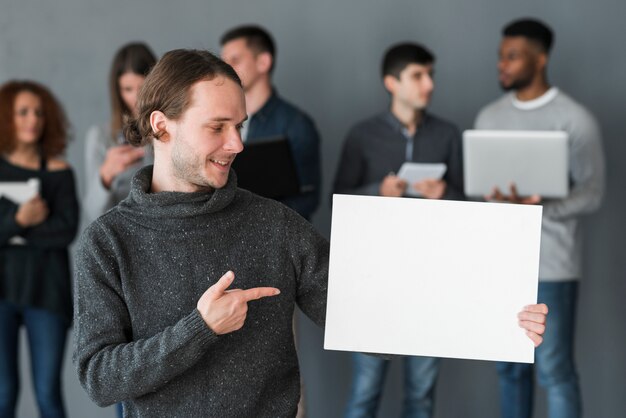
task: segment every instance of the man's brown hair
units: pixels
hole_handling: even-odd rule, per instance
[[[208,51],[179,49],[168,52],[158,61],[145,80],[138,97],[138,115],[136,119],[131,119],[125,124],[124,131],[127,140],[131,145],[142,146],[148,143],[154,138],[159,139],[165,132],[153,132],[150,122],[150,115],[155,111],[161,111],[168,119],[178,120],[189,106],[191,101],[190,89],[197,81],[211,80],[220,75],[229,78],[241,86],[241,81],[232,67]]]

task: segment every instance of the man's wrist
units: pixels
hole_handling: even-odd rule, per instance
[[[112,177],[105,175],[101,170],[99,174],[100,179],[102,186],[108,190],[109,190],[112,182]]]

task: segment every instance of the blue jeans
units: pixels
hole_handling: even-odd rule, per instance
[[[578,281],[566,282],[539,282],[538,302],[547,304],[549,309],[543,343],[536,349],[535,362],[539,384],[547,391],[548,417],[553,418],[580,418],[582,409],[579,385],[574,360],[574,338],[575,316],[578,287]],[[499,376],[502,414],[503,418],[528,418],[532,416],[533,402],[533,364],[497,363]]]
[[[34,389],[41,418],[65,418],[65,413],[61,393],[61,371],[68,324],[66,319],[59,315],[43,309],[17,307],[4,301],[0,301],[0,417],[7,418],[14,418],[19,389],[18,354],[19,327],[23,324],[26,329],[29,341],[31,365]]]
[[[375,417],[378,409],[389,361],[376,357],[359,353],[353,353],[353,377],[351,394],[346,410],[345,418],[356,418]],[[433,415],[434,390],[439,368],[439,358],[407,356],[402,358],[404,363],[404,386],[405,395],[403,409],[403,417],[409,418],[429,418]]]

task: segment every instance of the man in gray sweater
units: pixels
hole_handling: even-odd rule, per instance
[[[80,240],[76,261],[75,300],[75,361],[80,381],[92,399],[102,406],[123,400],[126,417],[295,417],[299,395],[299,374],[291,323],[295,303],[319,326],[324,326],[328,267],[328,243],[303,218],[278,202],[264,199],[236,187],[236,175],[229,169],[234,158],[243,148],[239,131],[246,117],[244,96],[239,79],[231,67],[207,52],[178,50],[166,53],[147,78],[140,92],[138,117],[126,127],[126,139],[138,147],[152,140],[155,152],[155,165],[143,168],[134,176],[129,197],[89,226]],[[547,310],[546,305],[533,305],[520,314],[520,322],[536,345],[540,343]]]
[[[543,211],[538,300],[549,305],[551,311],[544,343],[537,351],[536,359],[539,381],[547,390],[548,409],[550,418],[564,417],[575,418],[581,415],[580,391],[573,358],[574,320],[579,280],[581,276],[582,240],[580,217],[599,208],[604,188],[604,163],[599,128],[593,116],[581,105],[564,93],[549,84],[546,75],[548,55],[552,42],[552,31],[542,23],[535,20],[526,19],[512,22],[504,28],[498,66],[501,87],[510,92],[487,106],[479,113],[475,125],[477,129],[550,130],[566,131],[569,136],[569,166],[570,194],[564,199],[544,199],[537,195],[521,197],[516,194],[514,187],[509,191],[495,190],[490,199],[507,200],[514,203],[543,204]],[[498,365],[500,379],[502,410],[504,417],[528,418],[532,415],[533,365],[504,363]]]

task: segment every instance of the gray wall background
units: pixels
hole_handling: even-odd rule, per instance
[[[108,121],[107,75],[112,55],[121,44],[133,40],[146,40],[159,55],[173,48],[206,48],[218,52],[218,37],[227,29],[239,23],[260,23],[272,31],[279,47],[275,83],[281,93],[313,116],[323,136],[324,192],[326,198],[313,223],[328,237],[330,221],[328,197],[344,135],[353,123],[385,108],[388,100],[379,79],[379,64],[383,51],[392,43],[412,39],[430,46],[437,55],[435,96],[431,110],[457,123],[463,130],[470,127],[479,108],[499,95],[495,68],[500,27],[513,18],[530,15],[542,18],[554,28],[557,36],[550,66],[550,80],[595,112],[603,129],[608,168],[608,190],[602,210],[586,219],[585,276],[582,281],[576,344],[586,417],[626,417],[626,373],[625,280],[625,224],[626,196],[622,182],[626,174],[622,161],[626,154],[623,98],[626,63],[622,42],[626,39],[626,3],[618,0],[519,0],[438,0],[390,0],[384,3],[372,0],[315,1],[283,0],[211,2],[198,0],[183,1],[59,0],[46,2],[33,0],[0,0],[0,82],[13,78],[31,78],[49,85],[64,104],[74,129],[74,140],[66,156],[77,172],[82,191],[83,139],[89,125]],[[300,318],[301,361],[311,417],[340,417],[348,390],[351,370],[347,354],[323,351],[323,333],[304,318]],[[437,417],[498,417],[497,380],[493,365],[489,362],[445,360],[437,389]],[[71,417],[113,417],[113,409],[101,409],[92,404],[79,386],[68,352],[64,386]],[[398,416],[401,397],[400,363],[395,362],[389,375],[380,416]],[[29,380],[28,352],[23,348],[21,360],[23,378],[20,417],[37,416]],[[545,417],[545,398],[539,393],[536,417]],[[475,328],[480,336],[480,324],[467,324]]]

